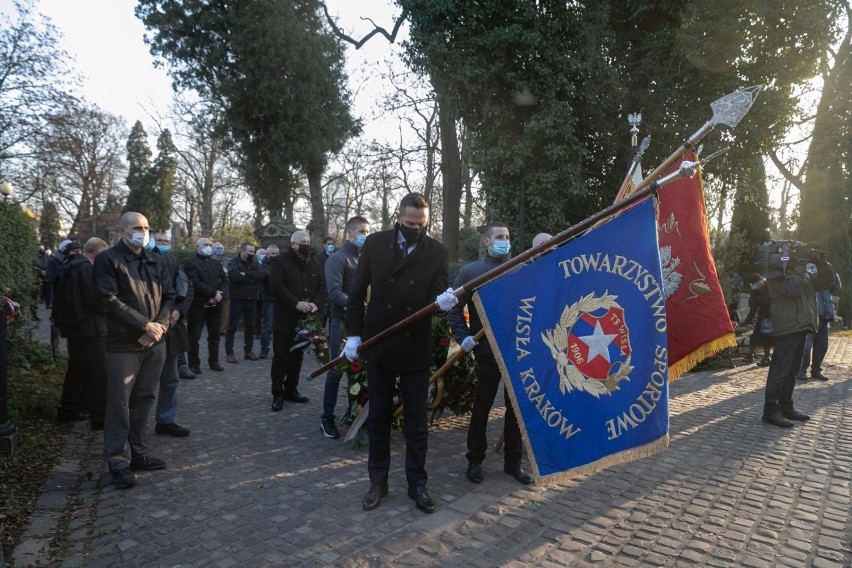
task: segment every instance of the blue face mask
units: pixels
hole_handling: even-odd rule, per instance
[[[164,254],[169,252],[171,248],[170,245],[156,244],[156,247],[159,251],[160,252]]]
[[[811,274],[817,274],[818,270],[817,267],[813,267],[808,270],[808,272]]]
[[[328,253],[330,254],[334,252],[334,244],[327,244],[325,248]]]
[[[363,247],[367,237],[366,235],[356,235],[354,243],[359,248]]]
[[[150,237],[146,243],[145,242],[144,248],[149,251],[154,249],[156,247],[156,243],[154,238]]]
[[[492,248],[493,254],[496,256],[504,256],[509,253],[511,244],[509,240],[499,240],[497,241],[493,241]]]
[[[257,261],[262,264],[265,261],[266,255],[257,255]]]
[[[223,253],[223,248],[217,247],[216,247],[213,252],[216,255],[222,255]]]

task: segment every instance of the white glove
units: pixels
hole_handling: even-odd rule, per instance
[[[461,343],[461,347],[465,352],[469,352],[473,350],[478,344],[478,343],[473,336],[467,336]]]
[[[350,361],[355,361],[358,357],[358,349],[362,342],[360,337],[355,336],[353,337],[347,337],[345,345],[343,351],[344,356]]]
[[[436,301],[439,307],[443,311],[448,311],[458,303],[458,299],[453,293],[453,289],[454,288],[450,287],[436,298]]]

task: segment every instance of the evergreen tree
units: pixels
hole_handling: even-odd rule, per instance
[[[61,228],[60,223],[60,218],[56,206],[52,201],[46,200],[43,204],[39,225],[39,234],[40,242],[44,243],[49,248],[54,248],[57,244]]]
[[[170,131],[166,128],[159,137],[157,142],[158,154],[151,169],[151,177],[154,183],[155,190],[151,197],[151,206],[147,214],[150,226],[164,232],[170,231],[171,225],[172,202],[175,190],[177,164],[175,156],[175,150]]]
[[[126,180],[129,192],[123,212],[132,211],[138,212],[148,216],[155,206],[154,200],[155,186],[152,182],[151,169],[151,161],[152,153],[147,141],[147,134],[140,121],[136,121],[128,138],[126,146],[127,154],[128,174]]]

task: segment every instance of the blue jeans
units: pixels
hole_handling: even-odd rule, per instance
[[[178,364],[178,355],[167,356],[159,381],[159,390],[156,409],[156,422],[159,424],[170,424],[175,422],[177,403],[177,393],[179,381]]]
[[[821,373],[822,367],[822,363],[827,353],[829,340],[829,320],[820,317],[818,331],[814,334],[808,334],[804,350],[800,371],[805,373],[810,365],[812,373]]]
[[[262,320],[261,337],[261,353],[269,353],[272,334],[272,322],[274,311],[274,300],[263,301],[262,311],[260,315]]]
[[[333,368],[328,371],[326,376],[323,403],[323,409],[322,418],[332,417],[334,414],[342,373]],[[337,358],[341,351],[341,343],[345,334],[345,321],[344,317],[336,316],[332,316],[330,322],[329,342],[330,360]]]

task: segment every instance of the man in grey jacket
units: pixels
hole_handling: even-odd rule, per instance
[[[781,427],[792,427],[792,421],[807,421],[809,416],[794,409],[792,395],[801,363],[806,337],[817,330],[817,316],[816,291],[830,289],[834,281],[834,271],[831,265],[823,259],[811,258],[808,263],[798,262],[794,259],[781,270],[772,271],[766,276],[770,300],[770,313],[773,323],[774,351],[768,372],[762,421]],[[817,268],[816,275],[809,270],[814,264]]]
[[[329,347],[332,360],[340,354],[341,343],[345,335],[345,317],[349,288],[357,266],[361,249],[370,231],[369,223],[364,217],[356,216],[348,220],[345,229],[345,241],[342,247],[332,254],[325,263],[324,272],[330,307]],[[340,434],[335,422],[336,418],[334,414],[342,373],[332,367],[326,376],[321,423],[321,431],[327,438],[338,438]]]

